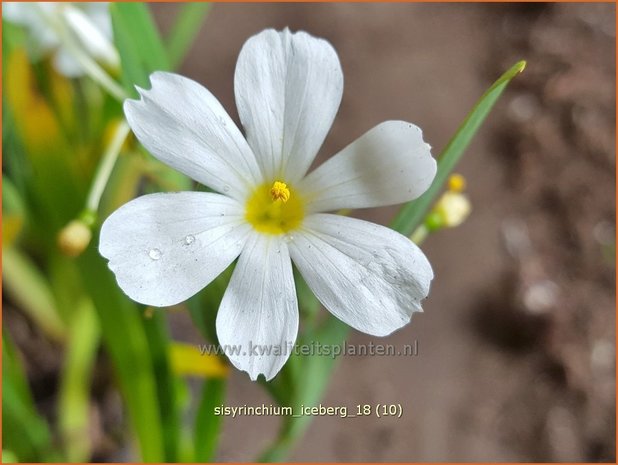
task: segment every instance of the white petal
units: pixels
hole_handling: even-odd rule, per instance
[[[50,26],[45,16],[51,16],[55,15],[58,8],[58,4],[54,2],[3,2],[2,7],[2,19],[19,24],[27,28],[34,41],[38,54],[42,52],[47,51],[59,45],[59,39],[56,33]]]
[[[343,75],[336,52],[327,41],[313,37],[304,32],[292,33],[287,29],[279,33],[271,29],[262,32],[247,40],[240,53],[235,72],[235,94],[240,118],[246,133],[247,139],[258,159],[266,180],[271,181],[280,178],[293,184],[300,180],[308,169],[329,131],[340,103],[343,90]]]
[[[420,302],[427,296],[433,274],[430,264],[420,249],[407,238],[388,228],[361,220],[328,214],[316,214],[306,218],[303,231],[295,234],[290,246],[290,255],[310,288],[323,305],[338,318],[359,331],[378,336],[385,336],[408,323],[413,312],[422,311]]]
[[[62,9],[62,13],[68,25],[91,55],[96,58],[111,66],[118,66],[120,62],[118,52],[112,44],[105,31],[100,29],[98,24],[94,22],[92,17],[80,9],[70,4],[66,4]],[[98,13],[99,19],[107,17],[111,27],[111,21],[109,13],[105,16]]]
[[[35,22],[37,13],[36,8],[31,2],[2,2],[2,19],[22,25],[29,25]]]
[[[64,76],[71,78],[79,77],[84,75],[84,70],[80,63],[76,60],[71,53],[67,51],[65,47],[59,47],[53,58],[53,63],[56,70],[57,71]]]
[[[141,143],[158,159],[199,182],[219,192],[223,192],[242,201],[262,178],[254,156],[239,130],[221,105],[209,91],[193,80],[172,73],[156,72],[151,75],[152,90],[140,90],[141,100],[126,100],[124,106],[128,122]]]
[[[107,218],[101,229],[99,252],[109,260],[109,267],[115,274],[119,285],[128,296],[141,303],[160,307],[177,304],[194,295],[225,270],[239,254],[251,229],[244,221],[242,207],[234,200],[218,194],[194,192],[181,192],[168,194],[152,194],[140,197],[124,205]]]
[[[430,146],[423,141],[421,129],[411,124],[401,121],[387,121],[373,128],[323,164],[302,180],[298,187],[307,196],[309,203],[308,210],[312,212],[336,210],[342,208],[364,208],[389,205],[405,202],[418,197],[430,186],[436,173],[437,165],[430,152]]]
[[[246,371],[254,382],[261,373],[268,380],[272,379],[280,370],[287,360],[297,336],[298,328],[298,306],[294,284],[291,261],[286,243],[278,236],[254,234],[247,242],[241,254],[219,309],[216,322],[217,334],[220,343],[232,363],[240,370]]]
[[[109,2],[89,2],[78,4],[88,16],[98,30],[102,32],[106,38],[113,40],[113,32],[111,19],[111,15],[109,9]]]

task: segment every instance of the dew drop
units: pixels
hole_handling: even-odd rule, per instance
[[[186,245],[190,245],[191,244],[195,241],[195,237],[192,235],[187,235],[184,241]]]
[[[229,192],[230,188],[230,186],[228,185],[224,185],[223,187],[223,191],[225,192]]]
[[[162,254],[160,250],[156,248],[154,248],[150,250],[148,254],[151,259],[154,260],[158,260],[161,258]]]
[[[286,234],[283,239],[284,239],[285,242],[288,243],[292,242],[294,238],[294,236],[290,234]]]
[[[226,121],[224,117],[223,116],[219,116],[217,117],[218,123],[222,126],[226,126]]]

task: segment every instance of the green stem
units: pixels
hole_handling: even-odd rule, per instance
[[[430,231],[428,229],[425,225],[421,224],[414,232],[410,237],[410,240],[416,244],[416,245],[420,245],[428,236]]]
[[[130,129],[126,121],[122,121],[118,126],[115,131],[111,141],[104,153],[96,172],[95,177],[86,202],[86,210],[93,213],[97,211],[103,193],[107,184],[123,144],[129,133]]]

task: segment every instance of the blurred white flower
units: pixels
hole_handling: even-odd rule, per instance
[[[62,38],[63,33],[70,34],[71,38],[90,55],[95,59],[110,67],[117,67],[119,63],[119,57],[117,51],[111,41],[112,35],[112,26],[107,2],[82,3],[62,2],[3,2],[3,19],[20,25],[26,28],[32,39],[34,52],[40,55],[52,52],[54,65],[59,72],[68,77],[79,77],[85,73],[83,67],[71,52]]]
[[[434,209],[434,212],[438,213],[442,220],[441,227],[451,228],[461,225],[469,215],[471,211],[471,204],[467,196],[460,192],[448,191],[441,196]]]
[[[158,72],[151,75],[152,90],[139,89],[141,100],[127,100],[123,106],[130,125],[139,140],[155,157],[219,193],[190,192],[149,194],[131,201],[112,214],[102,226],[99,249],[123,290],[134,300],[148,305],[167,306],[181,302],[196,294],[239,257],[218,312],[216,325],[219,341],[233,364],[255,380],[262,373],[269,381],[282,368],[297,337],[299,317],[292,261],[322,304],[337,317],[359,331],[378,336],[387,335],[408,323],[428,294],[433,272],[425,256],[413,242],[391,229],[362,220],[322,212],[345,208],[365,208],[401,203],[416,198],[430,186],[437,168],[419,128],[403,121],[389,121],[376,126],[312,172],[307,173],[335,117],[343,92],[343,77],[337,54],[329,43],[301,32],[286,31],[267,30],[249,39],[240,52],[235,74],[235,96],[246,139],[215,97],[197,82],[175,74]]]

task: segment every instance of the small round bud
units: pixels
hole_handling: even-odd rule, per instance
[[[459,193],[464,191],[466,186],[466,182],[465,178],[461,175],[455,173],[450,176],[448,182],[448,191],[455,192]]]
[[[436,231],[444,227],[444,220],[443,215],[436,211],[432,211],[426,216],[424,224],[428,231]]]
[[[467,197],[463,194],[450,191],[444,193],[434,209],[434,212],[439,214],[443,220],[443,227],[455,227],[461,224],[469,215],[471,211],[471,204]]]
[[[64,227],[60,232],[57,239],[58,246],[62,252],[64,254],[71,257],[77,257],[84,251],[90,242],[92,237],[92,233],[89,227],[81,220],[73,220]]]

